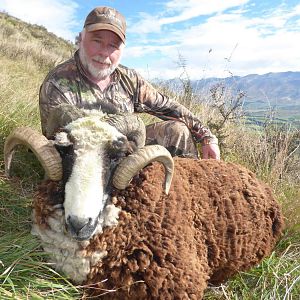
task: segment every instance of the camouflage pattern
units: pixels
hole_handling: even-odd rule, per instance
[[[146,81],[135,71],[126,67],[119,65],[112,75],[112,81],[107,88],[103,91],[94,83],[89,80],[79,60],[79,54],[77,50],[73,58],[59,65],[47,75],[40,89],[40,111],[42,131],[44,135],[48,137],[47,132],[47,121],[50,111],[57,105],[63,103],[72,104],[79,107],[84,107],[95,104],[100,105],[114,105],[116,112],[121,112],[138,113],[142,112],[151,114],[165,121],[180,121],[180,127],[184,129],[183,123],[188,129],[183,133],[177,134],[179,129],[175,122],[161,122],[147,130],[149,143],[156,141],[169,148],[173,146],[175,153],[181,153],[182,156],[189,155],[193,157],[197,156],[197,151],[193,142],[200,142],[205,137],[213,136],[207,127],[202,125],[201,121],[182,105],[158,92],[151,84]],[[197,132],[197,138],[193,133]]]
[[[198,152],[194,141],[191,135],[189,130],[184,123],[176,121],[164,121],[156,123],[146,126],[146,144],[150,145],[153,144],[159,144],[164,146],[168,149],[172,156],[178,156],[185,157],[198,158]]]

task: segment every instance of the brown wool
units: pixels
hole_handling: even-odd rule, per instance
[[[270,254],[283,229],[283,217],[279,206],[272,195],[270,188],[258,180],[253,173],[238,165],[214,160],[198,160],[175,158],[175,172],[169,195],[164,194],[162,186],[164,174],[161,164],[155,163],[145,168],[125,191],[114,191],[114,204],[122,209],[117,227],[104,229],[102,234],[93,238],[85,250],[89,253],[104,248],[108,253],[96,266],[92,267],[85,284],[96,284],[95,288],[88,289],[90,296],[98,296],[102,299],[162,299],[201,299],[208,283],[217,284],[223,282],[239,271],[246,270],[259,263],[261,259]],[[50,191],[37,193],[35,208],[40,224],[44,224],[51,207],[45,203]],[[105,290],[114,291],[102,295]]]

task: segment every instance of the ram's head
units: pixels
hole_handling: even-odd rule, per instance
[[[112,188],[125,189],[134,175],[145,166],[154,161],[159,161],[165,166],[166,178],[164,183],[166,193],[168,193],[173,173],[173,160],[169,153],[164,147],[156,145],[150,146],[145,146],[145,127],[142,120],[134,115],[108,115],[101,113],[88,114],[84,111],[69,105],[62,105],[53,110],[49,119],[48,134],[53,139],[48,139],[33,129],[25,127],[15,129],[6,140],[4,151],[5,158],[6,174],[9,175],[13,154],[17,145],[21,144],[25,145],[32,150],[44,168],[47,178],[54,181],[62,181],[64,188],[64,202],[65,222],[67,230],[72,237],[78,240],[85,240],[90,238],[95,232],[109,198]]]

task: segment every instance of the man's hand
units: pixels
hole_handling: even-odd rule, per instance
[[[218,140],[216,136],[211,134],[209,135],[211,136],[205,136],[204,138],[195,131],[192,131],[193,136],[196,140],[196,142],[198,137],[199,141],[201,138],[202,154],[202,158],[205,159],[215,159],[220,160],[220,150],[218,144]]]
[[[202,158],[205,159],[215,159],[220,160],[220,150],[218,144],[202,144]]]

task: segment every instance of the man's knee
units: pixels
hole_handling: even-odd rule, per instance
[[[162,122],[161,122],[149,125],[146,128],[146,134],[147,142],[149,143],[155,141],[159,143],[167,139],[182,139],[186,140],[191,138],[191,134],[188,128],[184,123],[177,121],[164,121]]]
[[[172,135],[177,135],[182,136],[180,135],[189,136],[190,134],[190,132],[188,128],[185,124],[181,122],[176,121],[172,123],[171,122],[169,129],[171,131]]]
[[[147,136],[146,143],[147,145],[154,144],[160,144],[168,149],[172,156],[178,156],[198,158],[198,152],[196,148],[190,132],[188,128],[184,123],[177,121],[164,121],[159,123],[158,123],[147,126]]]

